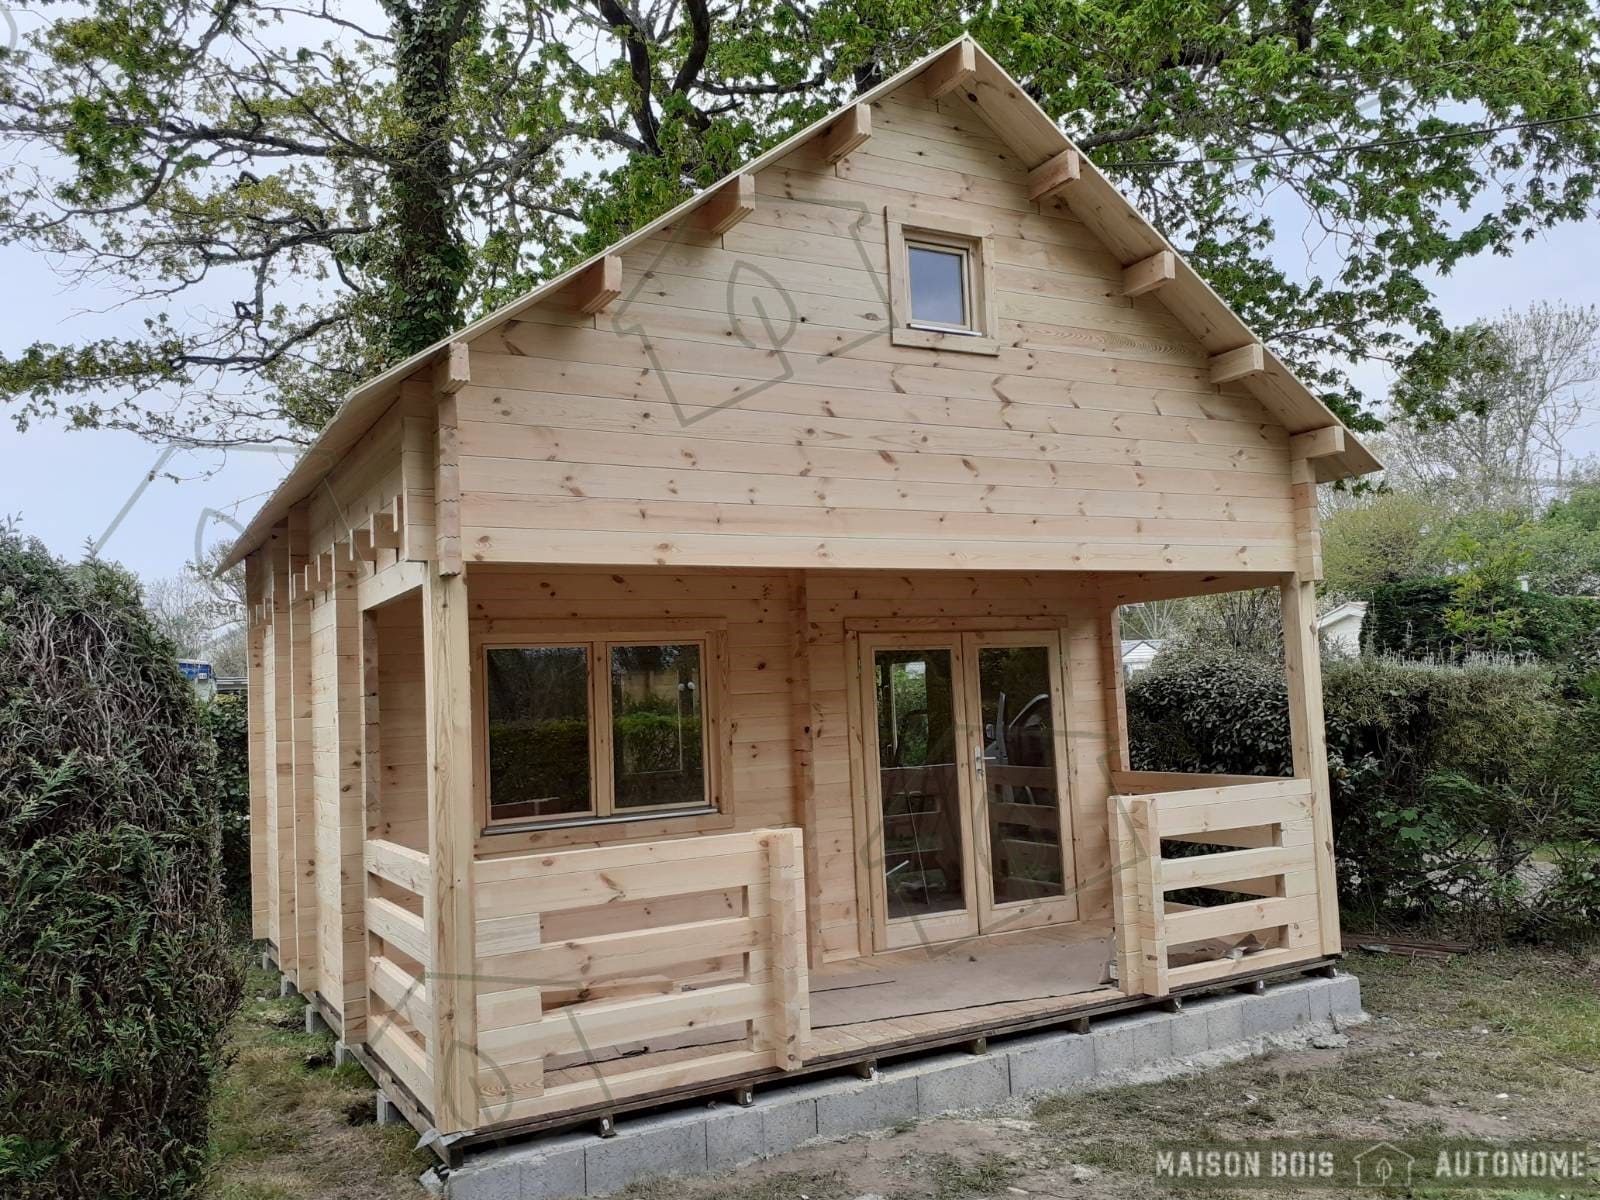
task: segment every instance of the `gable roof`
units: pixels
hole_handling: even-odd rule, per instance
[[[853,99],[619,241],[351,390],[334,416],[233,544],[218,570],[227,570],[260,544],[390,407],[405,379],[446,352],[452,343],[473,340],[548,298],[605,257],[620,254],[688,217],[732,179],[762,170],[823,133],[843,115],[897,91],[956,52],[970,54],[973,69],[959,87],[979,114],[1030,170],[1076,147],[1012,77],[970,36],[962,35]],[[1126,266],[1167,250],[1173,254],[1176,275],[1157,292],[1158,298],[1211,356],[1261,344],[1253,333],[1141,213],[1080,153],[1078,178],[1061,194],[1071,212]],[[1263,369],[1239,381],[1292,435],[1344,424],[1269,348],[1262,346]],[[1382,464],[1346,428],[1340,452],[1311,460],[1321,483],[1380,470]]]

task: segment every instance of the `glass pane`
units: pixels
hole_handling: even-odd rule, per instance
[[[983,774],[994,903],[1000,904],[1063,896],[1065,888],[1050,676],[1050,654],[1045,646],[982,647],[977,658],[985,759]]]
[[[618,809],[706,803],[703,749],[700,646],[694,644],[618,646],[611,648],[611,670],[615,804]]]
[[[582,646],[489,649],[486,658],[487,717],[491,813],[492,817],[542,817],[591,812],[591,794],[587,648]]]
[[[963,910],[963,851],[951,652],[943,649],[905,650],[877,650],[874,657],[885,883],[890,919]]]
[[[908,249],[912,320],[965,328],[969,324],[966,312],[964,276],[966,256],[958,251],[911,245]]]

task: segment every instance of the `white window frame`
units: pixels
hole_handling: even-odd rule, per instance
[[[942,214],[889,206],[885,210],[890,295],[891,344],[994,356],[1000,352],[994,306],[993,260],[990,244],[993,229],[988,225]],[[962,272],[967,325],[957,327],[915,318],[912,314],[909,253],[913,245],[946,252],[959,252],[963,257]]]

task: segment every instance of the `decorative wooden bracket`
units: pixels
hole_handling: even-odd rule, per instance
[[[1068,186],[1080,177],[1080,160],[1076,149],[1068,148],[1030,171],[1028,178],[1028,196],[1031,201],[1041,200]]]
[[[715,190],[701,206],[697,214],[700,227],[713,234],[721,235],[755,212],[756,200],[755,178],[747,173],[740,173]]]
[[[1337,455],[1344,452],[1346,443],[1344,426],[1334,425],[1292,435],[1289,440],[1290,457],[1295,460],[1310,460]]]
[[[560,296],[575,309],[590,314],[601,312],[622,294],[622,260],[619,255],[608,254],[591,264],[560,290]]]
[[[818,136],[817,147],[825,162],[832,164],[836,163],[868,140],[872,133],[870,105],[858,103],[852,106],[839,116]]]
[[[1129,297],[1139,296],[1159,288],[1175,278],[1176,262],[1174,252],[1167,250],[1162,250],[1147,258],[1123,268],[1123,295]]]
[[[353,528],[351,535],[351,543],[355,559],[366,562],[376,562],[379,552],[373,541],[373,534],[370,525]]]
[[[974,43],[964,39],[949,49],[922,72],[925,95],[928,99],[936,99],[967,84],[976,73],[976,55]]]
[[[1265,372],[1264,350],[1260,343],[1251,344],[1212,356],[1209,361],[1210,382],[1218,385],[1242,379]]]
[[[453,394],[470,382],[470,350],[465,342],[453,341],[439,354],[434,363],[434,385],[436,393]]]

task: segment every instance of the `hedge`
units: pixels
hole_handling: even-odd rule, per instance
[[[1538,665],[1439,665],[1370,657],[1324,663],[1324,700],[1341,900],[1365,917],[1460,922],[1500,934],[1586,926],[1600,910],[1600,875],[1591,840],[1600,835],[1600,704],[1569,676]],[[1165,656],[1128,683],[1131,760],[1137,769],[1281,775],[1292,770],[1286,696],[1282,665],[1230,655]]]
[[[97,563],[70,569],[37,545],[0,530],[0,1024],[6,1043],[0,1063],[0,1194],[10,1197],[159,1200],[196,1195],[206,1164],[209,1095],[223,1056],[223,1034],[238,999],[237,961],[230,950],[221,899],[217,797],[211,782],[214,753],[189,686],[176,668],[173,647],[151,627],[131,576]]]
[[[1363,629],[1374,654],[1459,661],[1466,649],[1446,623],[1445,612],[1456,603],[1458,579],[1447,577],[1408,580],[1379,585],[1372,593]],[[1600,627],[1600,599],[1533,592],[1513,592],[1500,598],[1520,618],[1517,630],[1496,650],[1557,663],[1567,660],[1584,641]]]
[[[248,756],[248,718],[247,697],[243,694],[224,694],[201,706],[202,721],[213,741],[216,755],[213,776],[219,803],[222,878],[226,905],[235,914],[248,914],[251,903]]]

